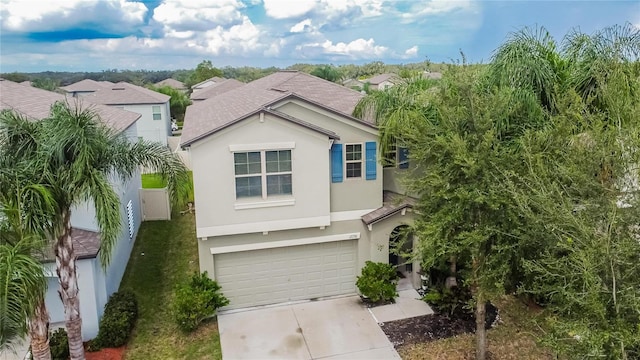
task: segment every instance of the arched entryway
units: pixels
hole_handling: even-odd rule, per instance
[[[413,245],[414,240],[408,225],[399,225],[392,230],[389,237],[389,263],[395,266],[399,275],[398,290],[410,289],[415,287],[413,283],[414,273]]]

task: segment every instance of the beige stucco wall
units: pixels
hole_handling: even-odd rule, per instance
[[[278,221],[281,227],[267,229],[276,230],[287,228],[285,222],[297,219],[309,219],[310,224],[314,226],[329,225],[329,138],[325,135],[266,113],[262,121],[260,115],[256,115],[219,132],[192,145],[190,151],[194,177],[196,216],[198,237],[208,236],[220,226],[254,224]],[[292,150],[292,196],[275,197],[264,200],[257,198],[236,199],[233,154],[229,145],[265,145],[292,142],[296,145]],[[236,208],[238,204],[255,203],[266,203],[273,200],[287,200],[294,199],[294,205],[239,209]],[[253,227],[243,227],[239,232],[259,232],[267,230],[258,224]]]
[[[151,141],[159,142],[166,146],[167,142],[167,138],[170,134],[170,115],[169,100],[168,102],[157,104],[122,105],[115,106],[125,110],[141,114],[141,117],[136,121],[138,135],[146,140]],[[153,120],[153,110],[152,106],[160,106],[161,114],[161,120]]]
[[[351,119],[345,118],[309,104],[296,100],[277,105],[278,110],[337,133],[340,138],[337,142],[342,144],[351,143],[362,143],[364,152],[364,143],[368,141],[378,141],[378,133],[376,129],[359,123]],[[361,209],[375,209],[382,206],[382,195],[383,173],[381,164],[377,160],[376,180],[364,180],[364,167],[363,168],[363,179],[347,179],[344,175],[342,183],[330,183],[331,191],[331,212],[349,211]]]

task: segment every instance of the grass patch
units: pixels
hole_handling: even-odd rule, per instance
[[[527,360],[556,359],[552,352],[537,343],[537,339],[542,336],[542,330],[537,324],[543,322],[543,311],[531,309],[513,296],[505,296],[495,303],[500,310],[501,323],[487,332],[488,340],[488,350],[491,354],[492,359],[514,360],[518,359]],[[403,360],[466,360],[475,358],[475,334],[465,334],[458,336],[427,343],[403,346],[397,350]]]
[[[132,337],[127,346],[125,356],[126,360],[151,359],[221,359],[221,350],[217,322],[212,320],[202,325],[196,332],[186,335],[180,332],[174,323],[169,310],[174,288],[177,283],[185,281],[198,269],[198,259],[197,240],[195,234],[195,217],[192,213],[183,215],[175,215],[172,221],[144,222],[141,227],[121,285],[121,289],[128,289],[136,293],[139,303],[140,315]]]
[[[166,187],[166,183],[159,174],[155,173],[151,173],[147,174],[142,174],[141,176],[142,184],[142,188],[153,189]]]

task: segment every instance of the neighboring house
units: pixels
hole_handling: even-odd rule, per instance
[[[343,86],[344,86],[351,89],[360,91],[363,87],[364,86],[364,82],[357,79],[348,79],[344,81],[343,82]]]
[[[442,73],[438,72],[434,72],[424,71],[422,74],[423,77],[427,79],[429,79],[438,80],[442,78]]]
[[[371,85],[371,89],[379,90],[383,90],[390,87],[394,86],[399,80],[398,76],[394,74],[386,73],[388,74],[383,74],[375,76],[371,78],[363,80],[362,81]]]
[[[100,82],[89,79],[85,79],[75,83],[65,86],[59,88],[63,90],[67,93],[75,97],[89,94],[104,88],[111,85],[104,82]]]
[[[168,78],[168,79],[163,80],[154,84],[154,86],[159,87],[168,86],[175,89],[185,92],[188,90],[184,83],[182,82],[172,78]]]
[[[90,202],[77,205],[72,210],[71,222],[73,227],[72,236],[77,257],[77,270],[79,286],[80,307],[83,325],[83,339],[88,340],[94,338],[98,331],[98,325],[108,298],[113,292],[117,291],[129,258],[141,221],[141,212],[138,192],[141,187],[140,173],[135,173],[130,180],[124,183],[117,176],[110,180],[120,199],[121,222],[123,226],[118,240],[111,254],[111,261],[104,271],[98,256],[100,249],[100,235],[93,206]],[[50,106],[57,101],[65,101],[65,96],[36,88],[23,86],[6,80],[0,80],[0,110],[10,109],[35,120],[49,116]],[[76,102],[85,107],[90,106],[108,126],[116,131],[124,132],[131,141],[137,141],[137,131],[136,122],[140,114],[102,105],[93,105],[78,98],[66,97],[72,105]],[[56,273],[55,257],[51,249],[45,255],[43,261],[48,280],[48,288],[45,300],[52,324],[63,323],[65,318],[63,306],[58,293],[59,286]]]
[[[196,225],[200,269],[218,282],[231,302],[227,308],[238,308],[356,293],[356,278],[367,260],[400,264],[399,268],[418,286],[418,264],[404,264],[401,258],[389,253],[389,246],[394,246],[401,228],[412,221],[412,199],[388,190],[384,181],[403,169],[383,168],[378,159],[378,130],[374,123],[353,118],[350,113],[363,95],[338,84],[296,71],[280,71],[191,106],[187,109],[181,144],[190,151],[195,191]],[[392,182],[395,191],[403,191]]]
[[[219,77],[218,77],[213,77],[208,79],[194,85],[191,88],[193,92],[199,91],[213,85],[223,81],[227,79]]]
[[[33,86],[32,82],[30,81],[26,80],[19,83],[19,84],[27,86]]]
[[[193,102],[197,102],[205,100],[219,95],[226,92],[237,88],[245,85],[246,84],[234,79],[225,79],[221,81],[198,91],[193,92],[190,96],[190,98]]]
[[[170,96],[163,94],[138,86],[124,82],[120,82],[112,85],[101,84],[91,80],[83,80],[79,82],[62,88],[74,96],[81,96],[91,103],[107,105],[133,112],[140,114],[141,116],[137,123],[138,136],[146,140],[159,142],[165,145],[167,144],[167,137],[172,135],[171,130],[170,106],[169,104]],[[91,92],[87,89],[94,89]]]

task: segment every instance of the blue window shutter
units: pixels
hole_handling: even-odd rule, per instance
[[[366,172],[366,180],[376,180],[376,170],[377,166],[376,157],[376,142],[366,142],[365,145]]]
[[[398,150],[398,168],[405,169],[409,167],[408,153],[408,149],[404,147],[398,147],[397,152]]]
[[[338,183],[343,181],[343,161],[342,148],[342,144],[334,143],[331,148],[331,159],[332,181],[334,183]]]

